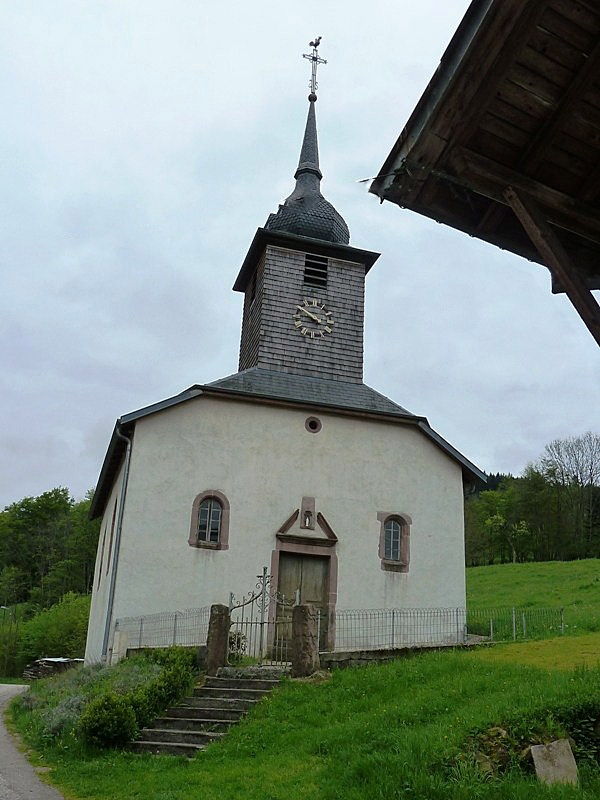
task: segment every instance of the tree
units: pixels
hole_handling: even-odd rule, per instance
[[[99,528],[99,521],[90,521],[88,517],[92,493],[88,492],[84,500],[75,503],[66,488],[56,488],[34,498],[28,497],[7,507],[0,515],[0,603],[6,605],[28,599],[38,606],[47,607],[58,601],[68,592],[86,594],[91,591]]]
[[[598,505],[598,494],[596,490],[600,485],[600,436],[589,431],[582,435],[561,440],[554,440],[547,445],[539,463],[539,468],[546,479],[555,489],[561,513],[569,529],[571,557],[587,557],[600,554],[600,532],[597,525]]]
[[[465,538],[467,563],[472,565],[519,560],[562,560],[600,556],[600,435],[589,432],[582,435],[549,443],[538,461],[528,465],[520,477],[492,475],[487,490],[481,490],[468,498],[465,504]]]
[[[27,576],[22,570],[15,566],[5,566],[0,572],[0,604],[5,607],[13,605],[25,599],[27,595]]]
[[[77,593],[86,594],[91,592],[92,588],[100,525],[100,520],[89,520],[89,514],[94,490],[89,490],[84,500],[74,503],[71,508],[70,517],[71,522],[67,546],[68,555],[73,563],[72,585],[71,589]]]

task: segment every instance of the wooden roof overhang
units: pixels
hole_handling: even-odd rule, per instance
[[[600,345],[600,307],[590,290],[600,288],[600,0],[473,0],[430,82],[369,190],[381,198],[412,210],[548,267],[552,275],[552,292],[565,292]]]

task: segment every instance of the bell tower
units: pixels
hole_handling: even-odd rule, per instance
[[[239,371],[255,368],[357,383],[362,383],[363,367],[364,284],[366,274],[380,254],[351,247],[349,229],[341,214],[322,196],[316,117],[316,72],[318,64],[326,63],[318,54],[320,37],[311,42],[312,53],[304,55],[312,64],[308,112],[298,165],[294,175],[295,188],[288,197],[257,231],[233,288],[245,294],[240,351]]]

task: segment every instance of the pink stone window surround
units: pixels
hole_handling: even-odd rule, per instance
[[[379,548],[378,552],[382,570],[404,573],[409,572],[410,550],[410,528],[413,520],[407,513],[385,512],[378,512],[377,518],[380,523]]]
[[[215,550],[228,550],[230,507],[228,499],[221,491],[214,489],[204,490],[204,491],[197,495],[193,502],[188,543],[192,547]],[[218,515],[218,531],[216,541],[210,541],[210,520],[208,520],[206,534],[207,539],[200,537],[199,532],[201,522],[200,515],[202,507],[206,508],[206,501],[215,499],[220,506],[220,515],[213,514],[214,520]]]

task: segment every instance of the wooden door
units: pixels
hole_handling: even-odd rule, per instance
[[[288,603],[293,603],[298,590],[299,602],[303,604],[311,604],[320,610],[320,649],[325,649],[327,640],[328,614],[328,593],[329,559],[324,557],[281,553],[279,561],[278,586],[279,595],[285,598],[286,607],[291,617]],[[284,613],[283,608],[279,615],[280,619]]]

